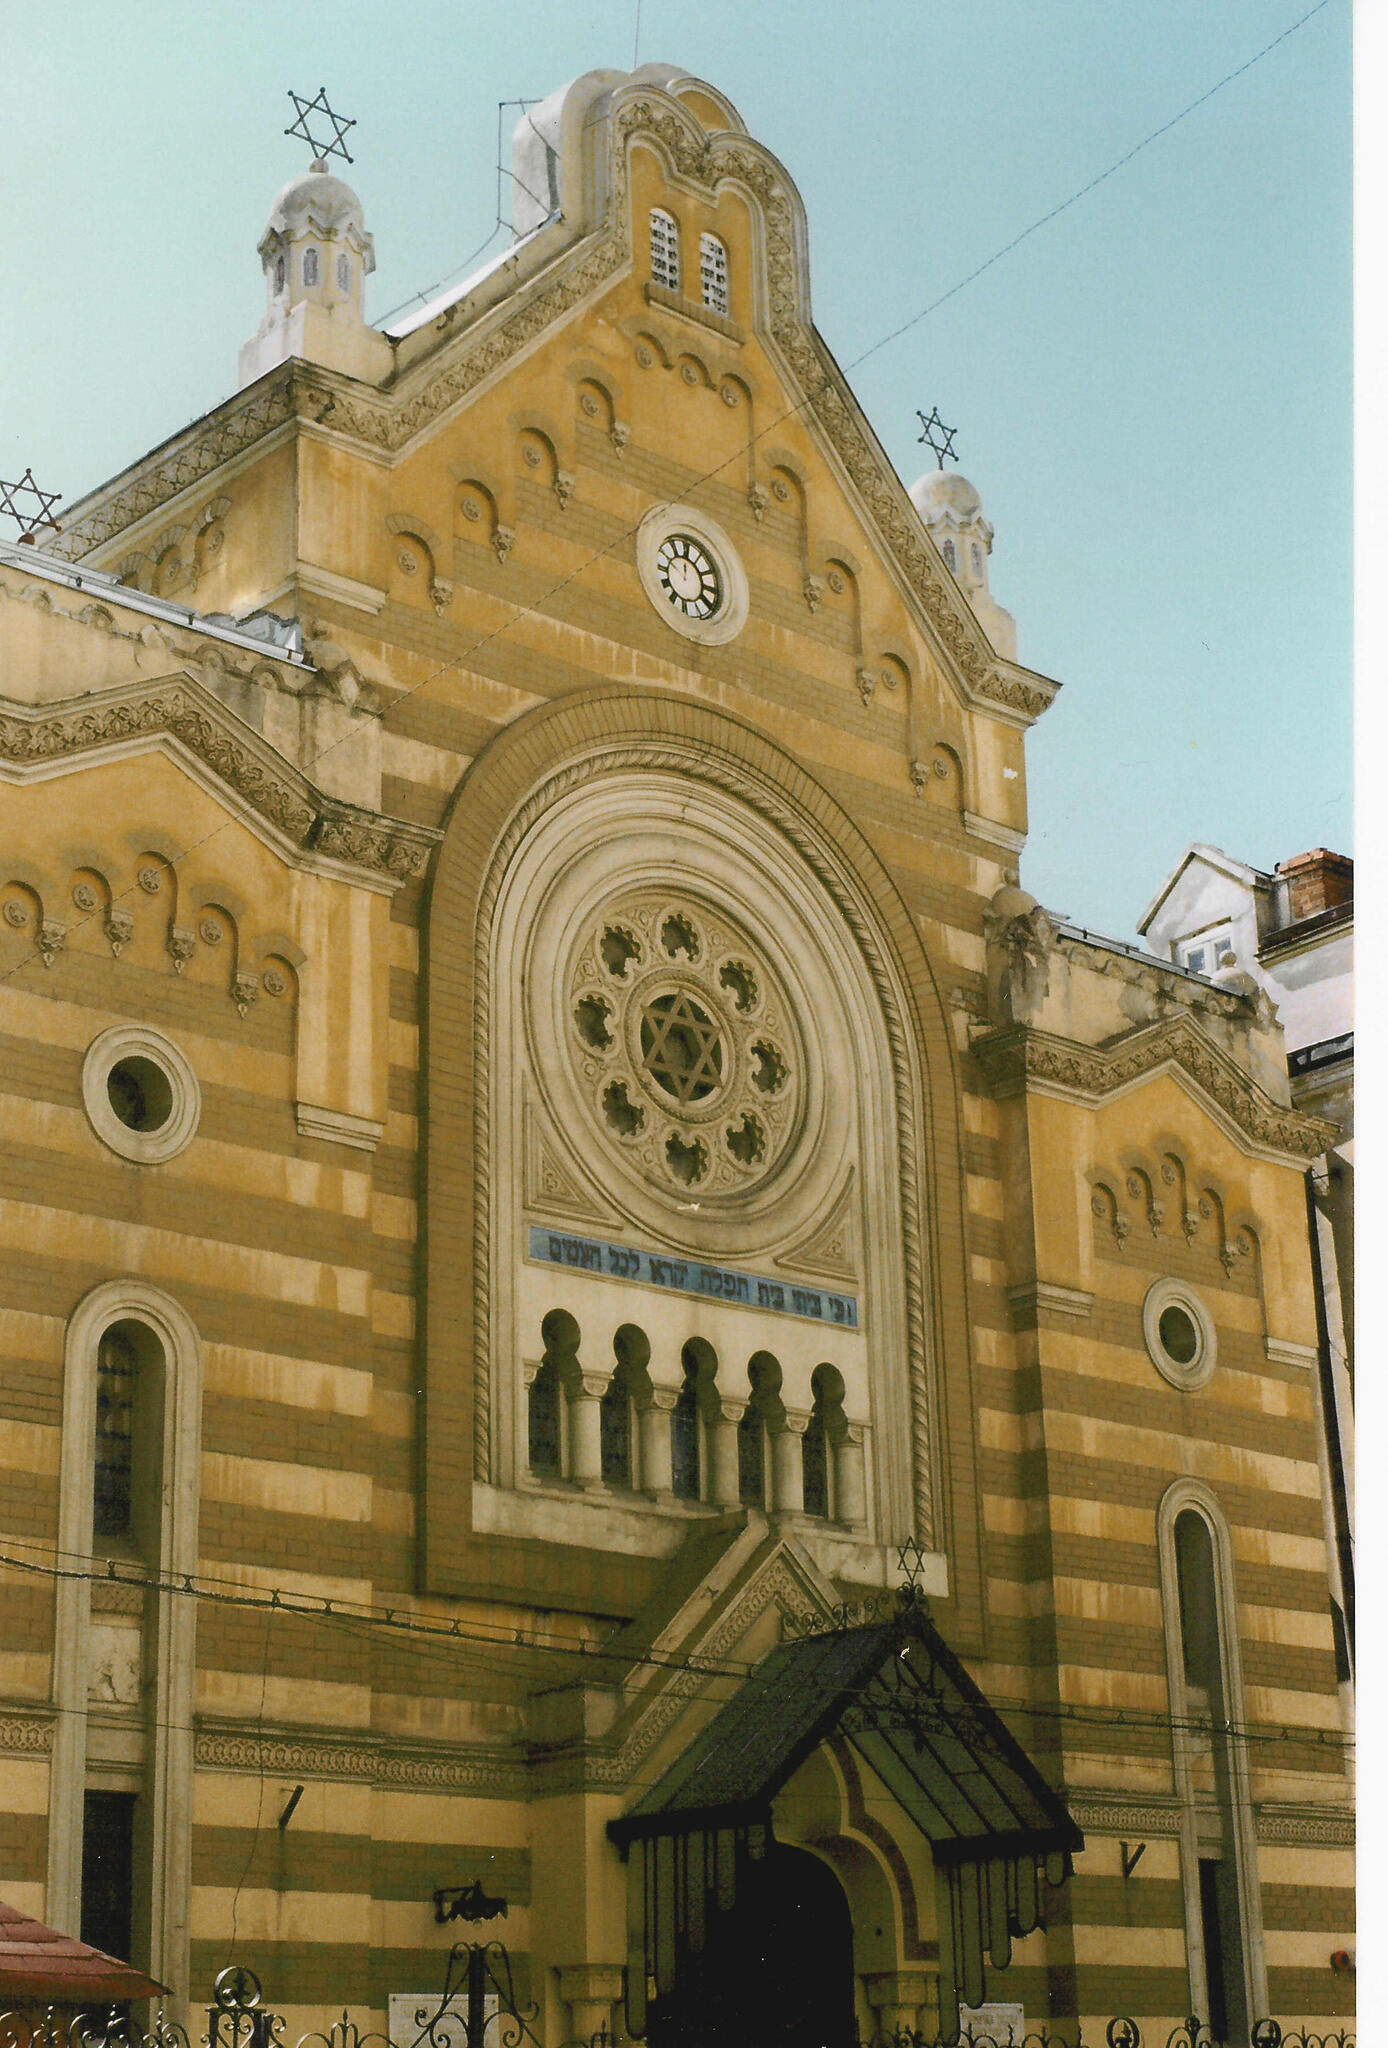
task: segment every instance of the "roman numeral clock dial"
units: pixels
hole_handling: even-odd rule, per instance
[[[655,567],[660,586],[668,602],[685,616],[698,620],[709,620],[719,610],[723,596],[722,578],[710,553],[698,540],[688,534],[674,533],[664,539],[657,550]]]
[[[636,568],[647,599],[673,632],[702,645],[721,645],[733,639],[745,626],[749,609],[748,579],[732,540],[704,511],[691,505],[664,503],[651,508],[637,527]]]

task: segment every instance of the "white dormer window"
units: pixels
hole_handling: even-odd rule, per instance
[[[1180,946],[1180,962],[1189,970],[1200,975],[1211,976],[1234,958],[1231,927],[1184,943]]]
[[[729,309],[729,293],[727,251],[722,241],[715,235],[705,232],[700,235],[700,274],[702,303],[706,309],[727,317]]]
[[[303,261],[303,282],[305,287],[316,286],[319,281],[319,262],[318,251],[314,246],[306,250]]]
[[[650,215],[650,247],[651,277],[653,282],[673,292],[680,291],[680,257],[678,224],[672,215],[660,208],[652,208]]]

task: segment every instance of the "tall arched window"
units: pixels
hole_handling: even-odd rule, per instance
[[[768,1352],[758,1352],[748,1362],[748,1378],[751,1390],[739,1427],[738,1443],[739,1487],[740,1498],[744,1504],[763,1509],[768,1506],[768,1432],[783,1421],[784,1411],[780,1396],[782,1372],[779,1362]]]
[[[305,252],[303,262],[303,282],[306,287],[316,286],[319,281],[319,258],[317,248],[311,246]]]
[[[700,1339],[690,1339],[681,1350],[684,1381],[671,1417],[672,1488],[677,1498],[695,1501],[703,1498],[706,1462],[704,1419],[714,1397],[717,1358],[710,1345]]]
[[[543,1478],[558,1478],[564,1474],[566,1449],[563,1422],[566,1391],[579,1376],[578,1351],[581,1336],[576,1321],[563,1310],[554,1310],[546,1315],[541,1326],[544,1348],[541,1364],[528,1390],[528,1447],[530,1471]]]
[[[196,1602],[167,1589],[196,1568],[202,1395],[200,1350],[194,1326],[176,1302],[142,1281],[109,1282],[91,1291],[70,1319],[65,1350],[58,1545],[69,1554],[117,1557],[142,1570],[150,1583],[138,1606],[93,1612],[93,1586],[85,1579],[62,1580],[56,1589],[53,1688],[56,1715],[50,1787],[47,1911],[59,1923],[125,1944],[119,1949],[185,1997],[188,1978],[187,1903],[191,1878],[192,1730]],[[102,1708],[100,1748],[89,1746],[88,1715],[93,1700]]]
[[[650,1390],[646,1370],[650,1353],[649,1341],[639,1328],[630,1324],[621,1326],[614,1335],[615,1370],[601,1401],[600,1443],[602,1477],[606,1485],[626,1490],[638,1484],[636,1451],[637,1437],[635,1418],[639,1400]]]
[[[955,547],[952,539],[947,538],[943,541],[941,552],[946,567],[953,573],[956,567],[956,558]]]
[[[1229,1536],[1216,1500],[1198,1482],[1182,1480],[1169,1489],[1159,1512],[1159,1539],[1176,1791],[1181,1802],[1180,1843],[1191,2004],[1218,2040],[1247,2040],[1250,2021],[1266,2008],[1256,1847],[1245,1750],[1236,1730],[1244,1720]]]
[[[838,1448],[846,1433],[843,1411],[844,1380],[835,1367],[823,1363],[816,1367],[811,1377],[814,1405],[802,1442],[803,1500],[805,1513],[827,1518],[839,1514],[836,1466]]]
[[[114,1322],[103,1331],[96,1352],[96,1391],[92,1470],[92,1545],[97,1554],[135,1556],[155,1570],[159,1567],[165,1359],[164,1347],[146,1322],[133,1318]]]
[[[133,1414],[138,1363],[138,1325],[118,1322],[104,1332],[98,1343],[95,1436],[93,1467],[93,1534],[98,1546],[106,1539],[130,1536],[132,1513]]]
[[[726,316],[729,310],[729,285],[727,252],[724,243],[714,234],[703,232],[700,237],[700,279],[702,304],[711,311]]]
[[[673,216],[663,208],[652,208],[649,219],[651,280],[656,284],[677,293],[681,287],[681,272],[678,224]]]

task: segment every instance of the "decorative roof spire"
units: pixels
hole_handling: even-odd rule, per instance
[[[289,357],[301,358],[375,384],[389,372],[393,359],[388,341],[365,323],[363,311],[364,280],[375,268],[373,237],[366,230],[362,205],[354,189],[327,169],[330,157],[353,161],[342,137],[357,123],[332,109],[323,86],[311,100],[290,90],[297,118],[284,132],[304,140],[314,153],[309,169],[287,182],[277,195],[258,247],[266,282],[266,312],[258,330],[241,351],[239,369],[242,389]]]
[[[924,430],[921,437],[937,457],[937,470],[926,472],[911,488],[910,497],[933,539],[945,565],[969,603],[995,650],[1009,659],[1016,657],[1016,626],[1010,614],[995,602],[990,593],[988,563],[995,531],[985,515],[978,491],[962,472],[944,470],[945,458],[955,460],[952,443],[957,430],[943,427],[936,410],[929,418],[919,414]]]

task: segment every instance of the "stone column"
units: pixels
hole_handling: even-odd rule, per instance
[[[639,1411],[642,1491],[659,1502],[674,1501],[672,1466],[671,1419],[680,1395],[676,1389],[653,1388],[645,1404]]]
[[[571,1473],[572,1480],[585,1490],[595,1490],[602,1485],[601,1456],[601,1396],[606,1391],[607,1379],[599,1374],[585,1373],[569,1394]]]
[[[777,1511],[803,1512],[804,1500],[802,1450],[801,1440],[808,1421],[808,1416],[797,1416],[787,1413],[780,1427],[770,1432],[772,1508]]]
[[[866,1525],[867,1512],[865,1454],[865,1433],[862,1424],[849,1424],[836,1450],[836,1485],[837,1519],[850,1527],[862,1527]]]
[[[725,1399],[718,1404],[718,1413],[709,1428],[711,1475],[711,1500],[719,1507],[738,1507],[741,1502],[738,1447],[739,1425],[746,1404]]]
[[[572,2022],[571,2033],[575,2040],[588,2041],[601,2031],[614,2035],[614,2008],[622,1995],[623,1982],[621,1965],[585,1963],[558,1967],[559,1996],[569,2005]]]
[[[876,2034],[891,2035],[918,2030],[926,2024],[925,2006],[928,1994],[927,1972],[921,1967],[909,1967],[900,1970],[868,1973],[863,1981],[874,2013]]]

